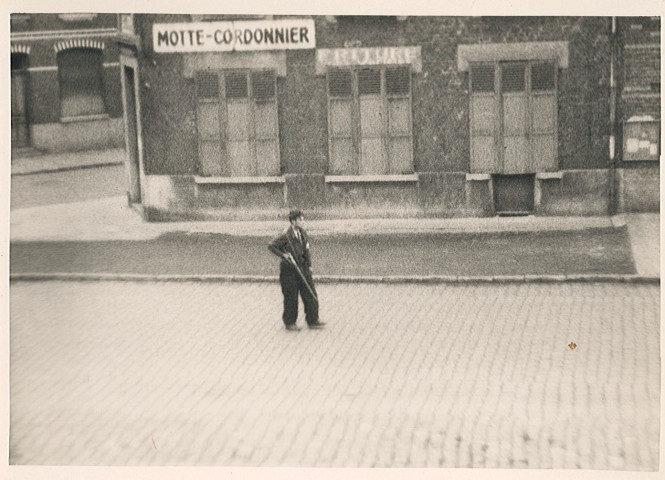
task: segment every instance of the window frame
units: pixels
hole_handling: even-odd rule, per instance
[[[534,98],[548,96],[553,97],[555,106],[552,119],[553,125],[553,144],[554,160],[558,171],[558,116],[556,110],[559,97],[559,74],[556,61],[539,59],[523,60],[502,60],[469,62],[469,77],[468,81],[469,97],[469,127],[470,157],[470,172],[475,173],[516,173],[505,171],[504,150],[501,144],[505,140],[504,131],[504,96],[514,96],[522,94],[525,98],[525,119],[527,128],[525,137],[528,141],[528,150],[529,160],[524,172],[518,173],[537,173],[542,170],[535,169],[534,148],[533,138],[543,134],[536,131],[534,127]],[[482,136],[474,127],[474,104],[476,99],[483,98],[492,98],[494,158],[487,162],[479,168],[474,160],[473,147],[474,138]],[[503,73],[505,68],[515,65],[524,65],[524,88],[520,90],[504,90]],[[491,66],[493,67],[494,77],[494,90],[474,90],[474,67]],[[553,88],[533,90],[533,67],[539,65],[550,65],[552,70]],[[551,167],[544,171],[552,171]]]
[[[59,51],[56,56],[57,73],[58,81],[58,95],[60,110],[60,120],[64,122],[104,117],[108,117],[108,109],[106,100],[104,62],[103,52],[100,48],[84,47],[77,47]],[[66,114],[64,105],[70,97],[74,97],[63,85],[71,85],[71,80],[64,81],[66,75],[72,67],[71,65],[66,65],[67,68],[63,68],[63,60],[66,55],[80,53],[85,52],[94,53],[97,58],[98,62],[95,66],[97,70],[96,74],[97,94],[101,108],[92,108],[88,111],[75,115]],[[82,62],[75,62],[80,66]],[[67,98],[64,97],[68,94]]]
[[[415,171],[413,151],[413,74],[410,64],[383,64],[379,65],[358,65],[329,68],[326,72],[326,84],[328,135],[328,154],[327,175],[348,178],[353,176],[360,177],[364,176],[373,178],[381,176],[395,178],[402,176],[411,176]],[[361,96],[380,98],[383,115],[380,137],[388,172],[374,172],[367,174],[361,174],[362,152],[362,141]],[[403,99],[408,101],[408,133],[391,134],[391,125],[390,104],[392,99]],[[390,152],[390,140],[399,138],[407,138],[409,145],[409,171],[393,172]],[[350,114],[350,136],[337,134],[333,130],[333,110],[332,103],[346,100],[351,103]],[[351,138],[351,158],[345,162],[351,166],[343,171],[334,171],[333,164],[333,142],[334,138]],[[387,71],[404,69],[408,78],[408,91],[404,93],[389,93],[387,87]],[[332,75],[338,72],[345,72],[350,73],[351,90],[349,96],[339,96],[331,95],[330,87]],[[360,93],[360,74],[365,70],[380,72],[379,93]]]
[[[234,179],[251,179],[276,177],[282,174],[279,131],[279,107],[277,81],[278,74],[274,69],[266,68],[260,69],[245,68],[241,69],[229,69],[199,70],[194,72],[196,111],[197,138],[199,149],[197,153],[197,169],[199,177],[209,179],[213,177],[224,178],[223,183],[228,183]],[[249,160],[251,163],[248,167],[255,173],[248,175],[232,175],[231,168],[231,158],[229,148],[229,104],[246,104],[248,111],[248,132],[246,141],[249,142],[250,154]],[[200,151],[202,141],[214,142],[210,139],[202,139],[201,132],[200,104],[215,104],[218,109],[218,143],[221,151],[217,167],[219,172],[211,174],[205,171]],[[258,141],[273,141],[276,148],[276,161],[278,168],[274,175],[262,175],[258,173],[259,161],[256,145]],[[275,112],[272,122],[275,134],[273,138],[259,138],[256,131],[257,105],[274,104]],[[199,73],[212,74],[217,77],[218,92],[216,97],[202,97],[198,95],[196,79]],[[255,98],[253,76],[265,72],[271,73],[273,86],[272,96],[267,98]],[[243,97],[227,97],[227,75],[243,74],[246,81],[247,95]]]

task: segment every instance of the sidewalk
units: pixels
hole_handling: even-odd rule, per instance
[[[26,208],[11,211],[10,242],[127,241],[144,241],[156,239],[165,234],[222,234],[236,236],[264,237],[274,235],[286,226],[286,222],[277,221],[181,222],[149,223],[144,221],[138,212],[127,205],[126,197],[113,197],[91,201]],[[576,232],[588,230],[627,226],[637,273],[644,276],[660,276],[659,213],[645,214],[627,214],[610,217],[505,217],[446,219],[356,219],[307,221],[307,229],[313,237],[319,236],[349,234],[358,235],[369,234],[452,233],[537,232],[553,231]]]
[[[106,150],[100,150],[76,152],[69,152],[57,154],[45,154],[36,156],[12,158],[11,165],[11,175],[24,175],[77,169],[122,164],[125,160],[125,149],[108,149]]]

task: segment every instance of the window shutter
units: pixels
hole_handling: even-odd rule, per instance
[[[495,142],[496,126],[495,109],[495,64],[476,64],[471,66],[470,79],[471,86],[470,105],[470,171],[474,173],[483,172],[497,171],[497,152]]]
[[[275,74],[271,71],[251,72],[252,96],[256,103],[253,110],[254,136],[254,160],[257,175],[280,175],[278,132],[277,105],[275,101]]]
[[[252,97],[257,101],[266,101],[274,99],[275,95],[275,78],[273,72],[269,71],[263,71],[259,72],[254,72],[251,74],[252,92]]]
[[[545,64],[533,64],[531,67],[531,87],[533,91],[549,91],[555,89],[555,71],[553,63],[547,63]]]
[[[248,98],[248,90],[247,77],[246,73],[227,73],[225,79],[225,93],[227,98]]]
[[[381,70],[367,69],[368,68],[359,70],[358,75],[358,88],[360,96],[361,95],[381,94]]]
[[[409,67],[399,67],[397,68],[390,68],[386,70],[386,90],[388,95],[408,95],[410,91],[410,71]]]
[[[330,71],[328,75],[328,90],[331,97],[352,97],[352,80],[351,71],[345,70],[337,70],[335,71]]]
[[[502,69],[501,88],[501,92],[518,92],[525,91],[525,69],[526,65],[518,64],[520,65],[504,65]]]
[[[471,69],[471,88],[473,92],[494,92],[495,89],[494,84],[494,65],[474,65]]]
[[[195,84],[195,93],[197,101],[198,161],[199,173],[203,175],[221,175],[223,171],[224,144],[221,136],[219,98],[220,93],[219,84],[219,77],[216,72],[202,71],[197,71],[194,76]]]
[[[218,98],[219,94],[219,79],[217,74],[208,72],[196,72],[195,79],[196,93],[196,97],[200,99],[211,98]]]

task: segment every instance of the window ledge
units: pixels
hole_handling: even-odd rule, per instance
[[[403,174],[399,175],[331,175],[325,176],[325,183],[351,183],[374,182],[417,182],[418,178],[417,174]]]
[[[539,180],[547,180],[562,179],[563,177],[563,172],[561,171],[557,171],[555,172],[542,172],[536,173],[536,174],[535,178]]]
[[[61,117],[60,120],[61,123],[68,123],[83,122],[99,120],[107,120],[110,118],[108,114],[96,114],[92,115],[87,115],[71,117]]]
[[[466,176],[466,181],[487,181],[491,180],[491,174],[483,173],[467,173]]]
[[[280,176],[267,176],[245,177],[215,177],[193,176],[195,183],[200,184],[254,184],[277,183],[284,183],[284,177]]]

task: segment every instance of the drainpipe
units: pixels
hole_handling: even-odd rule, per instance
[[[612,16],[611,21],[610,47],[611,51],[610,70],[610,119],[609,154],[609,214],[612,215],[616,213],[616,205],[617,201],[616,196],[616,126],[616,82],[615,78],[617,41],[616,40],[616,17]]]

